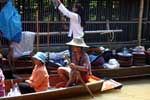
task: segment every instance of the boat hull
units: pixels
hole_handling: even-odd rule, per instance
[[[116,79],[125,78],[131,78],[145,76],[150,76],[150,65],[145,65],[147,66],[137,66],[125,67],[121,67],[118,69],[98,69],[92,70],[92,71],[94,75],[100,77],[104,77]]]
[[[79,86],[75,86],[63,88],[51,89],[47,91],[34,93],[25,94],[20,96],[8,97],[4,97],[0,98],[0,100],[45,100],[65,98],[70,97],[77,96],[81,95],[88,94],[88,92],[84,86],[82,85],[77,85]],[[103,84],[103,80],[102,80],[95,82],[91,83],[87,83],[87,85],[93,93],[97,92],[99,91],[100,93]]]

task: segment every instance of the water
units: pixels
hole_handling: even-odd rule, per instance
[[[120,90],[112,90],[100,93],[94,94],[96,96],[93,98],[88,95],[76,97],[65,99],[63,100],[150,100],[150,78],[142,78],[137,79],[133,79],[122,81],[120,82],[124,84],[123,88]]]

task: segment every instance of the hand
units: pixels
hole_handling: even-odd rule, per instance
[[[30,84],[32,82],[30,80],[26,80],[24,81]]]
[[[55,7],[56,10],[61,3],[61,1],[59,0],[52,0],[53,4]]]
[[[73,63],[70,64],[71,69],[77,69],[76,65]]]

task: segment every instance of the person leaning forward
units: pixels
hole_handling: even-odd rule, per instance
[[[66,44],[71,46],[72,48],[72,62],[69,63],[69,67],[59,67],[57,70],[58,74],[64,81],[65,83],[66,81],[66,86],[65,84],[66,88],[68,86],[72,86],[72,85],[80,83],[80,80],[78,78],[78,74],[80,74],[83,80],[83,81],[87,82],[87,78],[89,74],[90,75],[92,74],[91,71],[91,66],[89,58],[87,52],[86,54],[83,50],[84,47],[90,47],[86,45],[83,38],[73,38],[70,42],[66,43]]]

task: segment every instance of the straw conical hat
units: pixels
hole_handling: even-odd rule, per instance
[[[85,47],[90,47],[85,44],[87,43],[85,43],[83,38],[74,38],[69,42],[65,44],[74,46]]]

